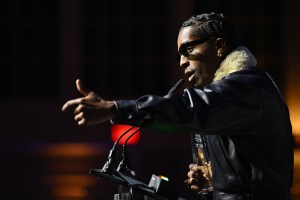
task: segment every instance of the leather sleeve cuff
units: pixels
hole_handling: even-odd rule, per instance
[[[136,105],[136,101],[134,100],[117,100],[115,101],[114,101],[117,113],[117,115],[115,119],[111,119],[111,123],[115,124],[118,123],[135,123],[133,122],[139,119],[139,113]]]

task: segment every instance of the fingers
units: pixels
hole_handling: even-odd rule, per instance
[[[86,110],[86,106],[85,106],[81,104],[79,105],[78,105],[74,111],[75,116],[74,119],[76,122],[77,120],[78,125],[85,125],[87,122],[86,116],[87,117],[86,115],[85,117],[84,111]]]
[[[201,189],[205,188],[209,186],[209,184],[208,180],[202,177],[203,178],[197,178],[199,179],[194,178],[190,178],[185,181],[186,185],[192,190],[197,191],[203,190]]]
[[[199,184],[197,180],[195,179],[188,179],[184,181],[187,187],[191,189],[191,190],[198,191],[200,190],[200,187],[197,185]]]
[[[70,107],[78,105],[82,103],[83,103],[83,98],[78,98],[76,99],[70,100],[65,103],[62,108],[62,111],[65,111],[69,109]]]
[[[83,115],[85,115],[81,112],[79,113],[76,115],[75,114],[74,120],[77,121],[78,125],[85,125],[87,121],[86,120]]]
[[[187,174],[188,177],[191,178],[197,178],[201,175],[200,174],[193,171],[189,171]]]
[[[190,178],[186,180],[186,183],[190,185],[197,185],[198,183],[198,179],[194,178]]]
[[[76,81],[76,85],[77,89],[80,93],[84,95],[84,97],[79,98],[67,101],[63,106],[62,109],[62,111],[65,111],[69,109],[70,107],[85,103],[92,103],[98,101],[102,100],[101,99],[97,94],[91,91],[84,87],[80,79],[77,79]]]
[[[83,119],[83,113],[81,112],[77,114],[76,114],[74,118],[74,120],[78,122]]]
[[[81,79],[77,79],[76,82],[76,86],[78,91],[85,96],[89,96],[88,95],[91,91],[84,87],[84,86],[80,80]]]
[[[115,105],[113,101],[106,101],[104,100],[95,93],[89,90],[84,87],[79,79],[77,80],[76,81],[76,86],[79,92],[80,92],[85,96],[79,98],[73,99],[66,102],[62,107],[62,111],[65,111],[70,109],[74,109],[74,119],[78,124],[79,125],[92,125],[97,124],[108,121],[110,119],[116,115],[114,112],[114,107]]]
[[[195,171],[197,170],[198,165],[196,164],[190,164],[189,167],[190,170]]]
[[[101,101],[102,100],[96,93],[92,92],[91,92],[87,95],[89,96],[73,99],[68,101],[63,105],[62,110],[63,111],[65,111],[69,109],[70,107],[75,106],[82,104],[88,105],[92,105],[96,103]]]
[[[203,166],[200,166],[196,164],[190,164],[189,167],[190,170],[189,171],[187,174],[188,178],[185,182],[186,184],[191,190],[198,191],[206,187],[209,183],[209,182],[205,175],[203,171]]]
[[[194,183],[195,185],[195,180],[193,179],[188,179],[184,181],[187,187],[190,188],[193,186],[195,186]]]
[[[195,172],[193,173],[198,173],[203,174],[203,166],[200,166],[196,164],[190,164],[189,167],[190,171]]]
[[[200,189],[201,188],[195,185],[193,185],[189,188],[191,188],[191,190],[199,191]]]
[[[79,114],[77,113],[84,112],[86,110],[86,106],[82,104],[79,104],[74,110],[74,114]]]

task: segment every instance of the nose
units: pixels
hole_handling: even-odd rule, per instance
[[[180,56],[180,67],[184,68],[184,69],[188,67],[189,65],[189,61],[185,56],[181,55]]]

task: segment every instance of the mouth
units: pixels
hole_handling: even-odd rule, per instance
[[[195,76],[195,72],[193,71],[186,71],[185,74],[188,78],[189,82],[191,82],[192,83]]]

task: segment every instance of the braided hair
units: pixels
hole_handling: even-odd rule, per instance
[[[195,15],[183,23],[182,28],[190,26],[195,26],[194,30],[192,34],[196,36],[205,37],[217,38],[220,37],[224,38],[225,40],[230,46],[233,49],[240,45],[240,42],[237,36],[233,26],[225,17],[223,14],[219,14],[212,12],[210,13],[206,13],[199,15]]]

